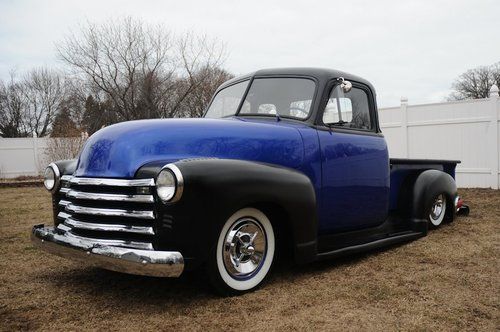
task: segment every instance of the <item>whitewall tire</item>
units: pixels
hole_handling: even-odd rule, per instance
[[[209,260],[209,277],[216,289],[223,294],[230,295],[246,292],[258,287],[266,278],[272,266],[275,254],[276,244],[274,232],[271,222],[263,212],[254,208],[243,208],[227,219],[220,232],[215,249],[211,253]]]
[[[439,227],[442,223],[446,214],[446,204],[447,206],[446,196],[443,194],[438,194],[440,195],[436,196],[432,204],[431,209],[429,213],[428,219],[429,221],[429,225],[431,228],[435,228]]]

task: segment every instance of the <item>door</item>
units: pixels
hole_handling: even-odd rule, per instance
[[[369,88],[359,84],[354,84],[349,92],[345,92],[339,84],[333,83],[321,119],[321,123],[318,127],[318,133],[322,157],[322,182],[319,219],[319,229],[320,235],[373,227],[383,223],[387,217],[389,197],[389,161],[387,147],[384,137],[376,131],[375,102]]]

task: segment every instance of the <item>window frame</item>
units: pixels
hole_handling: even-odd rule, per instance
[[[366,95],[368,99],[368,105],[370,120],[371,128],[369,129],[356,128],[346,127],[339,125],[328,125],[323,122],[323,118],[326,108],[329,99],[332,92],[340,83],[335,79],[330,80],[327,84],[325,91],[324,97],[321,103],[316,122],[320,129],[333,130],[337,131],[357,133],[364,134],[380,134],[381,132],[378,123],[378,118],[376,108],[375,100],[371,90],[367,85],[354,81],[352,81],[346,78],[348,80],[352,83],[352,89],[356,88],[362,90]]]

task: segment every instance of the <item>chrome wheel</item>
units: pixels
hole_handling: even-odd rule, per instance
[[[211,282],[221,294],[238,294],[256,288],[264,281],[270,270],[274,260],[276,242],[273,227],[268,217],[261,211],[255,208],[249,207],[237,211],[226,220],[219,234],[218,241],[211,254],[212,258],[207,266]]]
[[[433,226],[439,226],[442,222],[444,218],[446,210],[446,199],[444,195],[440,193],[435,199],[433,204],[429,215],[429,219]]]
[[[262,265],[264,260],[267,247],[266,235],[261,225],[257,220],[250,218],[244,218],[235,222],[230,228],[224,240],[223,255],[224,265],[229,275],[233,278],[238,279],[242,279],[250,277],[258,271]]]

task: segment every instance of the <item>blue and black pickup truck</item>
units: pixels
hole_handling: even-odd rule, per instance
[[[230,80],[219,87],[201,119],[142,120],[119,123],[100,130],[89,138],[77,160],[57,161],[46,167],[44,185],[53,194],[54,226],[35,225],[32,230],[32,240],[43,250],[107,269],[141,275],[176,277],[186,270],[203,271],[215,289],[224,294],[236,294],[254,289],[264,281],[277,257],[287,256],[300,264],[331,258],[416,239],[444,223],[453,221],[457,213],[469,211],[457,194],[455,167],[459,161],[390,159],[386,142],[380,129],[374,88],[368,81],[347,73],[327,69],[294,68],[263,70]]]

